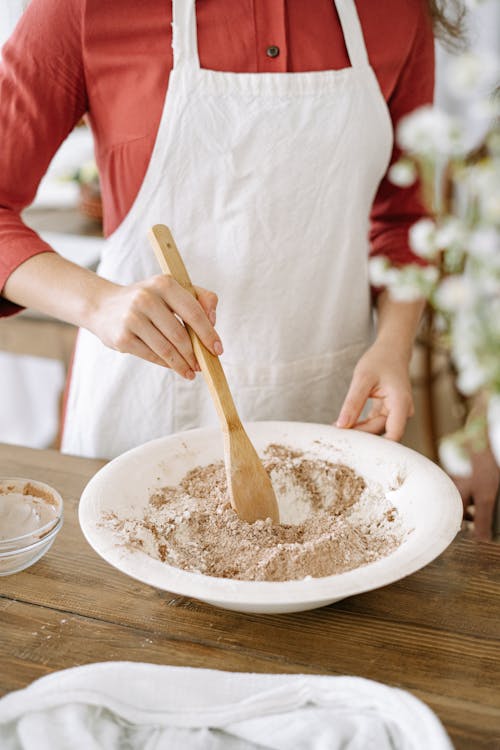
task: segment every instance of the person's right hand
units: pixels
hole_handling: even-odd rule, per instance
[[[91,315],[88,328],[99,337],[104,344],[120,352],[133,354],[146,360],[172,369],[185,378],[192,380],[200,369],[196,360],[189,335],[178,318],[190,325],[203,343],[212,353],[219,355],[223,352],[222,344],[214,328],[218,298],[214,293],[196,286],[197,300],[171,277],[167,275],[158,275],[128,286],[122,286],[109,282],[99,296],[99,301]]]

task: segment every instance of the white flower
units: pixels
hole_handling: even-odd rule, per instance
[[[485,120],[492,121],[499,117],[500,113],[500,103],[498,95],[485,94],[473,103],[474,111],[475,115],[480,119]]]
[[[434,328],[436,332],[440,333],[444,333],[448,328],[448,322],[443,314],[437,311],[436,312],[434,318]]]
[[[403,150],[413,153],[433,157],[440,155],[450,156],[463,154],[466,150],[465,137],[461,124],[453,117],[431,106],[427,105],[402,118],[397,127],[397,142]]]
[[[370,282],[375,286],[385,286],[389,283],[394,280],[394,269],[390,269],[388,258],[381,256],[376,256],[369,260],[369,274]]]
[[[464,307],[458,307],[453,313],[451,329],[452,343],[452,357],[458,372],[457,386],[461,392],[467,395],[471,395],[485,385],[489,377],[489,366],[484,354],[478,353],[481,348],[484,337],[484,324],[482,318],[475,314],[475,310]]]
[[[480,303],[488,308],[488,319],[492,329],[497,331],[500,337],[500,275],[495,278],[495,272],[500,272],[500,255],[494,258],[494,262],[483,267],[475,275],[475,286]],[[500,352],[500,339],[498,344]],[[499,357],[499,367],[500,365],[500,355]]]
[[[439,275],[438,269],[433,266],[422,267],[415,264],[409,264],[398,269],[397,275],[390,285],[390,293],[392,298],[401,301],[408,302],[423,298],[428,297]]]
[[[428,287],[433,286],[439,278],[439,270],[434,266],[427,266],[419,269],[421,278],[423,281],[425,286]]]
[[[485,226],[474,230],[469,236],[467,244],[467,249],[470,255],[477,258],[485,260],[490,259],[500,256],[500,233],[493,227]]]
[[[401,187],[407,187],[413,184],[417,177],[417,172],[415,164],[411,161],[407,159],[400,159],[391,166],[388,172],[388,179],[395,185]]]
[[[448,65],[447,78],[450,90],[457,96],[462,97],[467,97],[473,92],[493,88],[500,73],[498,59],[490,54],[484,53],[474,53],[470,51],[462,54],[455,58],[451,59]]]
[[[486,135],[486,145],[491,156],[500,157],[500,128],[496,128]],[[491,117],[500,118],[500,96],[496,96],[489,100],[491,103],[494,110],[491,114]]]
[[[468,170],[465,177],[465,181],[470,194],[470,198],[476,198],[478,202],[479,215],[484,223],[500,224],[500,191],[498,188],[498,160],[491,159],[490,161],[476,165]]]
[[[436,305],[442,310],[449,312],[455,311],[469,307],[473,304],[475,300],[474,287],[471,280],[461,275],[453,275],[447,277],[441,282],[436,291],[435,296]]]
[[[476,365],[460,369],[458,375],[456,383],[459,390],[466,395],[473,395],[486,383],[486,374],[483,368],[482,369],[477,362]]]
[[[457,442],[453,437],[447,437],[440,442],[439,449],[439,456],[441,464],[449,474],[456,476],[470,476],[472,472],[472,465],[469,457],[464,447]]]
[[[497,185],[496,192],[493,192],[488,195],[483,195],[482,204],[482,213],[485,220],[495,224],[500,224],[500,192]]]
[[[412,302],[422,298],[423,294],[421,287],[415,282],[408,280],[404,280],[390,287],[390,296],[395,300],[403,302]]]
[[[496,393],[491,396],[488,403],[487,416],[489,442],[497,463],[500,467],[500,394]]]
[[[470,367],[474,367],[477,363],[474,352],[476,343],[478,339],[478,322],[474,315],[469,310],[462,308],[458,308],[454,313],[452,321],[452,354],[458,368],[464,369]]]
[[[421,257],[426,258],[433,258],[437,255],[438,247],[435,240],[436,236],[436,225],[430,218],[422,218],[411,226],[408,234],[410,246],[415,253]]]
[[[450,216],[437,227],[435,235],[435,243],[437,247],[441,249],[448,248],[461,248],[464,244],[467,237],[467,229],[465,223],[457,217]]]

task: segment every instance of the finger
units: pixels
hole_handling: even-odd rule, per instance
[[[218,302],[218,298],[215,293],[201,287],[195,286],[198,300],[210,321],[213,326],[216,322],[216,310]]]
[[[136,285],[128,302],[128,308],[122,316],[121,325],[121,332],[118,336],[118,351],[129,351],[127,339],[129,333],[145,341],[146,345],[155,347],[156,354],[161,358],[168,355],[169,359],[166,366],[170,366],[171,351],[165,347],[168,340],[186,361],[190,370],[199,369],[197,363],[188,333],[182,323],[177,319],[164,300],[159,285],[163,285],[162,277],[154,277],[144,284]],[[146,337],[152,335],[149,326],[159,332],[162,338],[158,339],[157,335],[146,341]]]
[[[143,342],[138,338],[134,336],[131,336],[127,353],[130,353],[147,361],[169,369],[165,361],[160,358]]]
[[[159,277],[162,281],[162,286],[161,293],[170,308],[181,317],[181,319],[191,327],[206,347],[216,355],[222,354],[223,350],[222,344],[218,335],[209,320],[206,313],[200,303],[187,291],[182,287],[171,277],[167,276]]]
[[[354,429],[361,431],[367,432],[373,434],[381,435],[384,431],[386,427],[386,421],[387,417],[384,415],[377,415],[357,423],[354,425]]]
[[[352,427],[357,421],[374,385],[372,378],[365,374],[357,374],[355,371],[347,394],[336,422],[336,427],[347,428]]]
[[[410,410],[410,403],[407,398],[396,395],[393,396],[388,398],[387,409],[388,414],[386,422],[386,431],[384,437],[390,440],[397,441],[402,440]]]
[[[195,373],[190,365],[180,354],[171,342],[153,325],[149,319],[145,317],[137,316],[136,323],[132,331],[152,352],[172,369],[180,375],[190,380],[194,379]]]
[[[155,297],[154,301],[149,312],[150,319],[155,327],[176,349],[192,370],[196,371],[200,369],[194,353],[190,337],[185,327],[159,297]]]

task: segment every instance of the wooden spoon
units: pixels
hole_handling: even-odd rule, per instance
[[[275,523],[279,523],[279,509],[270,479],[244,429],[238,414],[219,358],[210,352],[203,344],[189,325],[185,324],[192,343],[195,355],[205,378],[219,417],[223,433],[224,443],[224,456],[229,494],[232,506],[240,518],[250,523],[270,517]],[[196,293],[184,264],[169,229],[163,225],[156,225],[149,231],[149,237],[162,271],[172,276],[176,281],[196,298]]]

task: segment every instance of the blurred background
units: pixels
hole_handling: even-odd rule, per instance
[[[73,327],[27,310],[12,318],[0,320],[0,441],[37,448],[58,447],[61,403],[76,333]],[[37,231],[60,253],[89,268],[94,268],[98,261],[102,245],[101,208],[98,177],[93,160],[93,145],[90,131],[82,121],[69,137],[56,155],[31,207],[23,213],[26,223]],[[447,354],[430,348],[424,330],[416,343],[411,367],[416,413],[409,423],[404,440],[405,444],[436,460],[438,439],[460,426],[466,417],[467,403],[455,388],[452,370]],[[494,0],[469,1],[469,49],[500,55],[500,4]],[[473,134],[477,126],[473,99],[454,98],[446,71],[453,57],[437,43],[437,71],[436,102],[439,107],[460,116]],[[0,0],[0,49],[11,32],[29,0]]]

